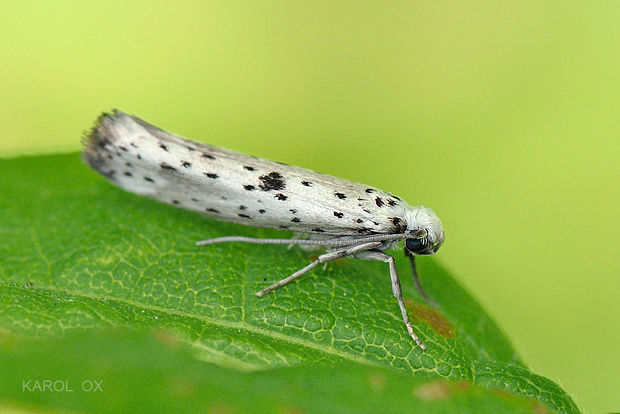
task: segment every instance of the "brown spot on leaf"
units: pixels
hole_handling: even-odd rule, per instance
[[[286,405],[288,406],[282,407],[279,411],[280,413],[285,414],[303,414],[305,413],[302,408],[299,407],[294,405]]]
[[[470,384],[464,381],[453,382],[442,380],[436,380],[414,387],[413,392],[418,398],[424,401],[434,401],[446,399],[457,393],[468,391]]]
[[[489,391],[493,394],[502,398],[506,400],[514,400],[520,397],[504,389],[494,388]],[[549,414],[550,412],[548,408],[540,402],[532,400],[531,403],[531,412],[538,414]]]
[[[373,391],[378,392],[383,391],[385,387],[386,383],[386,379],[385,375],[381,374],[370,374],[368,377],[368,381],[370,386]]]
[[[547,414],[550,412],[547,408],[546,406],[539,402],[534,402],[533,408],[533,412],[539,414]]]
[[[178,349],[181,345],[181,344],[177,337],[173,336],[170,332],[163,330],[158,330],[153,333],[156,340],[161,343],[170,348],[174,349]]]
[[[232,414],[236,412],[236,410],[230,405],[225,402],[219,401],[210,406],[209,408],[208,406],[207,412],[211,414]]]
[[[421,321],[427,323],[432,328],[434,332],[441,336],[448,338],[455,338],[455,331],[454,326],[450,323],[446,317],[437,310],[429,306],[420,304],[407,299],[405,299],[404,302],[406,308],[414,321]]]
[[[0,329],[0,347],[2,347],[3,351],[12,350],[16,350],[20,348],[23,344],[22,338],[15,334],[7,330]]]
[[[183,376],[178,375],[170,377],[168,380],[166,387],[171,397],[176,399],[178,398],[182,398],[186,399],[194,396],[197,391],[196,380],[188,378]]]

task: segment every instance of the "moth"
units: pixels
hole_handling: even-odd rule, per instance
[[[410,261],[415,285],[422,296],[432,303],[419,282],[414,256],[434,254],[444,242],[444,231],[440,219],[431,209],[423,206],[411,206],[399,197],[372,187],[298,167],[288,165],[184,139],[156,127],[137,117],[117,111],[102,114],[84,140],[84,158],[88,165],[124,190],[223,220],[247,225],[292,231],[308,236],[303,238],[261,239],[234,236],[198,241],[198,246],[226,242],[237,242],[325,247],[327,251],[303,268],[256,293],[260,297],[296,279],[318,265],[349,256],[365,260],[385,262],[389,267],[392,291],[398,302],[407,331],[420,348],[426,348],[413,329],[404,305],[399,277],[393,256],[385,252],[404,242],[404,252]]]

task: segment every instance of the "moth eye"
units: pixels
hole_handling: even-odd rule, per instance
[[[406,248],[411,252],[420,255],[425,255],[432,254],[432,250],[430,250],[428,245],[424,239],[408,238],[406,241]]]

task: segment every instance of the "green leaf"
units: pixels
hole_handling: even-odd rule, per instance
[[[439,305],[437,310],[425,304],[407,279],[408,263],[395,251],[411,318],[417,332],[428,347],[425,352],[417,348],[405,330],[390,285],[387,265],[346,259],[314,271],[295,282],[259,299],[254,292],[306,265],[314,253],[295,248],[239,244],[196,247],[196,240],[227,235],[259,237],[289,237],[279,232],[221,222],[117,190],[81,163],[77,154],[0,160],[0,171],[4,172],[0,187],[0,327],[22,338],[44,338],[85,333],[111,327],[137,330],[165,329],[190,346],[196,358],[217,365],[201,365],[200,375],[231,376],[237,371],[260,371],[243,375],[245,386],[264,380],[280,390],[295,377],[313,378],[318,388],[335,370],[308,366],[319,363],[338,364],[339,382],[367,382],[365,370],[384,370],[389,378],[407,373],[409,387],[445,378],[467,384],[483,400],[490,395],[481,388],[502,390],[508,395],[529,398],[559,412],[579,412],[569,396],[553,382],[528,371],[503,334],[481,308],[433,259],[419,260],[419,270],[424,287]],[[239,383],[231,383],[222,393],[231,396]],[[320,396],[304,395],[311,402],[327,404]],[[30,401],[32,393],[21,393],[18,401]],[[54,359],[52,352],[39,357]],[[413,407],[422,402],[412,398]],[[164,360],[173,365],[173,357]],[[198,386],[208,386],[207,379]]]
[[[255,372],[242,372],[206,363],[197,363],[192,354],[173,338],[160,331],[152,337],[125,332],[105,331],[94,335],[69,335],[60,340],[27,342],[9,335],[0,336],[0,369],[3,374],[0,390],[6,405],[24,405],[24,399],[31,408],[41,407],[97,413],[122,412],[224,412],[228,413],[321,412],[343,412],[370,413],[385,412],[387,403],[391,412],[458,413],[502,412],[517,413],[548,412],[542,403],[472,385],[467,381],[457,382],[420,377],[377,367],[370,368],[356,363],[289,367]]]

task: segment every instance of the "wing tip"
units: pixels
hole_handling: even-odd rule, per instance
[[[103,172],[101,167],[106,164],[105,155],[108,151],[105,146],[109,144],[114,135],[111,131],[111,127],[117,119],[127,115],[118,109],[113,109],[110,111],[101,113],[91,128],[83,133],[81,139],[83,150],[82,159],[90,166],[99,172]]]
[[[113,109],[108,112],[102,112],[97,118],[95,122],[91,128],[83,132],[81,140],[83,148],[86,149],[101,142],[105,138],[103,133],[106,126],[120,116],[126,115],[123,112],[117,109]]]

